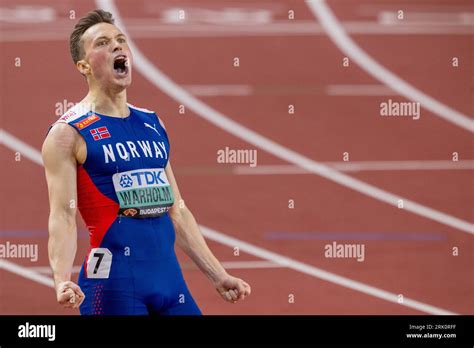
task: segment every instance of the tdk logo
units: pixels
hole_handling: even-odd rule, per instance
[[[129,175],[125,174],[121,176],[120,180],[120,184],[122,188],[127,188],[132,186],[133,185],[133,181],[131,177]]]
[[[143,171],[139,172],[136,172],[129,174],[134,177],[139,186],[145,185],[162,184],[166,184],[166,182],[160,177],[162,173],[162,171]]]
[[[166,177],[162,169],[160,170],[141,170],[126,172],[121,174],[118,183],[121,188],[136,188],[138,187],[158,185],[159,186],[167,184]]]

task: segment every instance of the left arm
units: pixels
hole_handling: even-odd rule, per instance
[[[192,213],[185,205],[180,193],[169,161],[166,170],[166,174],[173,191],[175,202],[169,212],[175,228],[177,245],[186,253],[214,285],[216,289],[225,300],[234,303],[238,300],[243,299],[250,294],[251,290],[250,286],[243,280],[229,275],[208,247],[199,229],[199,227]]]

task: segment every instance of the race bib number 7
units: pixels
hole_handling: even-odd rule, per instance
[[[90,252],[87,261],[87,278],[95,278],[102,279],[109,278],[110,271],[112,262],[112,254],[109,249],[105,248],[93,248]]]
[[[119,214],[123,216],[138,218],[158,217],[164,214],[170,209],[174,202],[174,196],[165,171],[162,167],[154,169],[142,169],[123,172],[114,174],[112,178],[114,186],[119,202],[120,207]]]

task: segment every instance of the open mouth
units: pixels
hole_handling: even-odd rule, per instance
[[[121,55],[116,57],[115,56],[113,68],[117,75],[121,76],[125,76],[128,74],[129,68],[129,62],[127,57],[123,55]]]

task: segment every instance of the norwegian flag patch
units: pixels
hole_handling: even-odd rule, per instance
[[[93,137],[93,138],[95,141],[111,137],[110,133],[105,125],[104,127],[101,127],[90,130],[90,132]]]

